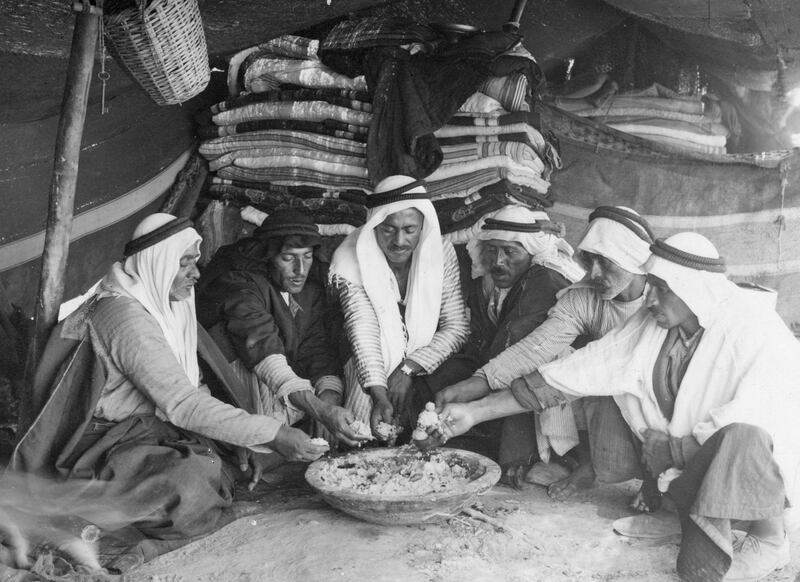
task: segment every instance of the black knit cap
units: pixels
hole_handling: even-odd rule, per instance
[[[152,246],[187,228],[193,228],[193,222],[187,218],[177,218],[159,227],[152,231],[134,239],[128,242],[124,249],[124,258],[127,258],[134,254]]]
[[[639,215],[626,209],[613,206],[598,206],[589,216],[589,222],[597,218],[606,218],[617,222],[626,227],[644,241],[652,244],[655,238],[653,233],[647,221]]]
[[[425,188],[426,182],[423,180],[416,180],[408,184],[391,190],[380,192],[376,192],[368,196],[365,204],[367,208],[372,208],[404,200],[421,199],[430,200],[430,195],[426,192],[408,192],[421,186]]]
[[[557,236],[563,236],[564,232],[563,225],[547,220],[538,220],[528,223],[521,223],[510,221],[499,220],[492,218],[487,218],[481,228],[483,230],[490,230],[520,232],[525,233],[534,233],[543,232],[553,234]]]
[[[313,240],[313,245],[321,244],[321,236],[317,226],[310,217],[299,211],[292,209],[282,209],[274,212],[267,217],[260,226],[257,227],[253,233],[253,237],[260,240],[264,240],[272,238],[281,238],[294,235],[307,237]]]
[[[651,252],[655,255],[682,266],[693,269],[719,273],[726,273],[726,262],[723,257],[715,258],[692,254],[667,244],[664,239],[657,239],[650,247]]]

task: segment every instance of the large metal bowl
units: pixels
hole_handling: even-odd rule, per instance
[[[305,475],[306,480],[331,506],[359,519],[377,524],[392,525],[415,524],[456,515],[478,495],[488,490],[499,480],[501,473],[500,467],[493,461],[479,454],[458,449],[440,448],[439,452],[457,457],[461,463],[467,466],[469,479],[447,491],[424,494],[374,494],[335,487],[321,478],[321,470],[333,464],[339,466],[363,460],[377,460],[404,455],[413,456],[414,449],[407,447],[396,447],[365,450],[339,457],[318,459],[309,466]]]

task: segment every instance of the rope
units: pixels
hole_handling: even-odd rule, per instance
[[[719,273],[725,273],[726,269],[726,263],[723,257],[716,258],[697,255],[687,252],[672,246],[667,243],[662,239],[658,239],[650,247],[651,252],[655,255],[682,266],[693,269]]]

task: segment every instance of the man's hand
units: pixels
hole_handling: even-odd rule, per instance
[[[641,433],[643,437],[642,454],[642,460],[653,477],[657,477],[664,471],[673,465],[670,447],[670,439],[669,435],[663,432],[651,429],[642,429]]]
[[[447,387],[436,394],[434,401],[438,409],[449,403],[453,403],[470,402],[482,398],[490,393],[491,389],[487,381],[481,377],[477,376],[472,377]]]
[[[270,448],[276,451],[290,461],[312,462],[321,456],[329,449],[327,446],[313,443],[308,435],[304,431],[287,426],[281,426],[274,440],[265,444]]]
[[[369,389],[373,404],[370,419],[370,425],[373,435],[377,435],[381,434],[377,430],[378,423],[382,421],[392,425],[394,418],[394,408],[389,400],[387,388],[380,386],[373,386]]]
[[[268,471],[286,462],[286,459],[280,454],[276,452],[266,453],[267,452],[259,453],[247,449],[243,447],[237,447],[236,451],[239,463],[240,470],[244,473],[251,471],[249,480],[247,486],[248,490],[252,491],[258,483],[265,471]]]
[[[349,411],[339,406],[330,406],[322,414],[321,422],[328,430],[334,442],[330,443],[332,447],[338,440],[350,446],[356,446],[361,443],[369,440],[369,436],[360,435],[349,426],[355,421],[354,415]]]
[[[397,415],[402,416],[410,411],[413,378],[400,370],[401,366],[398,366],[391,374],[387,380],[388,394],[389,401]]]
[[[442,445],[451,438],[461,435],[474,426],[475,419],[472,413],[472,406],[468,403],[448,403],[441,410],[437,409],[441,420],[438,426],[429,427],[427,430],[429,435],[438,440]]]
[[[319,398],[310,391],[305,390],[291,393],[289,397],[291,403],[304,411],[311,417],[323,425],[327,429],[334,440],[340,439],[351,446],[368,439],[359,436],[349,428],[349,424],[355,420],[352,414],[340,406],[331,404],[322,399],[322,397],[331,398],[330,391],[323,391]]]

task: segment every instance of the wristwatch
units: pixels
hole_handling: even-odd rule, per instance
[[[400,369],[401,372],[406,375],[411,377],[415,376],[414,370],[406,363],[404,362]]]

